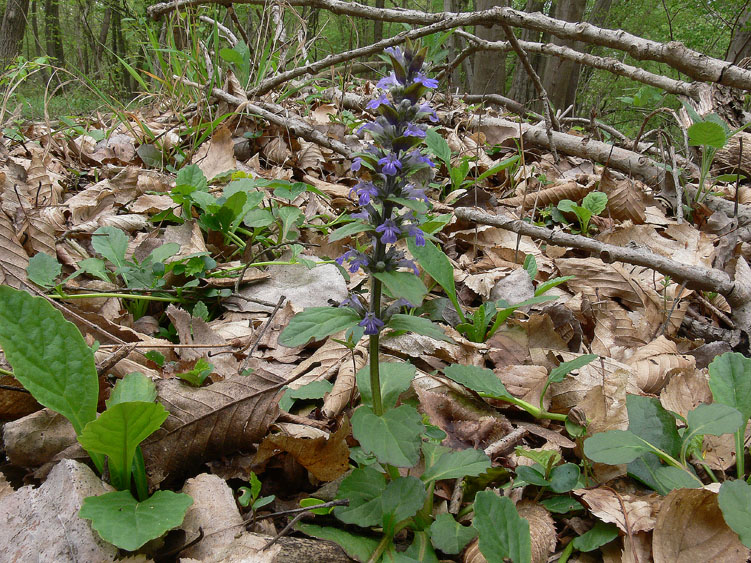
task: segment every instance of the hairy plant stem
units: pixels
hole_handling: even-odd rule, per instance
[[[383,408],[380,382],[379,359],[379,338],[380,334],[378,333],[369,336],[369,350],[370,380],[373,408],[373,412],[378,416],[383,415]],[[370,312],[380,319],[381,316],[381,305],[382,283],[374,275],[371,279]],[[382,260],[385,254],[385,244],[377,240],[374,253],[376,263]]]

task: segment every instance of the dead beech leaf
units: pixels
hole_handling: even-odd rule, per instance
[[[652,544],[655,563],[700,562],[715,561],[725,563],[736,563],[746,562],[751,551],[742,544],[738,536],[726,524],[718,505],[716,493],[705,489],[677,489],[670,492],[664,499],[656,521]]]
[[[175,379],[157,380],[158,399],[171,414],[160,429],[144,442],[142,446],[151,487],[165,481],[175,479],[206,461],[248,449],[266,435],[269,426],[278,416],[277,396],[285,381],[262,369],[257,369],[249,376],[232,376],[220,382],[201,388],[196,388]]]
[[[20,391],[14,391],[7,389],[0,389],[0,420],[14,420],[39,410],[41,407],[31,395],[22,391],[23,387],[14,377],[4,375],[0,377],[0,384],[10,387],[17,387]]]
[[[494,370],[510,393],[514,396],[535,405],[539,405],[542,390],[547,382],[548,372],[546,368],[542,366],[526,365],[513,365]],[[550,399],[546,395],[545,400],[545,408],[549,407]]]
[[[652,551],[652,534],[645,532],[640,532],[634,534],[623,536],[623,548],[621,555],[620,563],[645,563],[651,561]]]
[[[282,165],[291,157],[291,152],[285,140],[282,137],[278,136],[272,139],[266,144],[264,146],[262,150],[263,155],[271,162],[275,164]]]
[[[689,411],[704,403],[708,404],[712,402],[712,394],[706,376],[695,369],[686,369],[672,374],[667,384],[662,390],[659,397],[661,405],[666,409],[674,412],[685,418]]]
[[[333,418],[339,415],[350,403],[354,395],[355,391],[356,372],[363,368],[367,362],[367,355],[364,347],[358,346],[354,352],[354,366],[351,356],[347,355],[345,359],[339,366],[335,381],[332,389],[324,398],[324,403],[322,409],[322,414],[328,418]]]
[[[550,554],[554,552],[557,541],[556,529],[552,517],[545,507],[531,500],[521,500],[516,506],[519,516],[528,520],[529,524],[532,556],[531,563],[546,563]]]
[[[654,510],[661,498],[655,493],[644,496],[639,496],[628,494],[620,494],[609,488],[600,487],[595,489],[580,489],[572,491],[586,503],[593,515],[605,522],[615,524],[623,533],[634,533],[642,531],[649,531],[655,528]]]
[[[620,221],[629,220],[636,224],[644,224],[646,220],[646,206],[644,193],[637,182],[629,178],[619,179],[606,167],[600,178],[599,190],[607,194],[608,198],[607,208],[611,217]]]
[[[667,381],[668,375],[671,370],[680,369],[695,369],[695,359],[691,356],[679,354],[675,343],[661,335],[646,345],[636,350],[634,354],[628,361],[636,377],[636,384],[643,391],[647,393],[656,393],[660,391]]]
[[[27,276],[26,272],[29,262],[28,256],[17,237],[10,220],[5,213],[0,211],[0,283],[14,288],[19,290],[27,281]]]
[[[318,169],[322,166],[325,160],[320,148],[317,144],[300,139],[300,150],[298,151],[297,158],[299,168],[303,170]]]
[[[269,459],[281,451],[287,452],[299,463],[309,471],[319,480],[326,482],[335,480],[347,471],[349,463],[349,449],[346,442],[351,430],[349,420],[345,417],[338,431],[327,438],[321,437],[311,439],[288,436],[283,434],[273,434],[266,437],[259,446],[252,464],[264,466]]]
[[[236,169],[237,166],[234,154],[234,146],[230,130],[224,124],[213,133],[210,141],[201,146],[194,159],[208,180],[210,181],[216,176],[229,171]]]
[[[499,205],[515,207],[524,205],[524,210],[532,209],[534,207],[541,210],[549,205],[555,205],[563,199],[568,199],[576,202],[581,200],[589,191],[589,187],[581,185],[574,181],[568,180],[562,183],[551,186],[536,192],[498,200]]]

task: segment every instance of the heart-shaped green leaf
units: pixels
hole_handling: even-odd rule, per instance
[[[373,453],[382,464],[390,464],[399,467],[413,467],[419,459],[420,443],[420,436],[424,429],[421,416],[412,406],[404,405],[387,411],[381,416],[376,416],[369,407],[362,405],[355,412],[352,418],[353,435],[360,443],[364,451]]]
[[[431,541],[436,548],[441,551],[448,554],[457,554],[477,535],[477,531],[473,528],[464,526],[455,521],[452,515],[444,513],[437,516],[430,528]]]
[[[278,340],[283,346],[294,347],[305,344],[312,339],[319,340],[355,325],[360,321],[359,315],[352,309],[348,307],[310,307],[294,316],[289,324],[280,335]]]
[[[491,491],[481,491],[475,496],[473,526],[479,531],[479,549],[488,561],[500,562],[507,558],[517,563],[531,561],[531,541],[528,521],[520,517],[512,501],[506,497],[500,497]]]

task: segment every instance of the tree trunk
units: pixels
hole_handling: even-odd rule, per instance
[[[376,19],[374,22],[374,43],[380,42],[383,38],[383,21]],[[385,8],[385,0],[375,0],[374,6],[377,10],[381,10]]]
[[[509,93],[510,98],[524,105],[534,99],[537,95],[532,82],[529,78],[522,64],[517,60],[514,69],[512,84]],[[528,29],[522,29],[520,37],[521,41],[537,42],[542,38],[540,32],[535,31]],[[544,6],[544,0],[527,0],[525,11],[529,13],[542,11]],[[537,54],[527,53],[530,63],[539,75],[542,59],[541,55]]]
[[[474,54],[473,67],[473,78],[469,89],[472,94],[504,94],[506,77],[506,53],[499,51],[480,51]],[[505,33],[500,26],[487,27],[483,26],[477,26],[475,32],[477,37],[490,41],[500,41],[505,39]],[[476,10],[486,10],[498,6],[508,6],[507,0],[476,0]]]
[[[737,23],[725,60],[737,64],[744,58],[751,56],[751,7],[747,7]]]
[[[41,57],[43,48],[42,47],[39,37],[37,18],[37,0],[33,0],[31,3],[30,18],[31,29],[33,37],[32,38],[34,57]],[[45,67],[44,67],[39,70],[38,76],[43,86],[47,84],[49,79],[49,75]]]
[[[21,41],[23,39],[26,26],[26,20],[29,4],[29,0],[8,0],[0,29],[0,62],[3,68],[13,60],[18,55]]]
[[[46,50],[48,55],[56,59],[56,64],[64,67],[65,59],[62,41],[60,23],[59,0],[46,0],[45,5],[45,22]]]
[[[580,65],[568,60],[563,60],[556,57],[551,57],[546,60],[542,77],[543,85],[553,106],[557,109],[563,110],[570,105],[575,103]],[[578,22],[582,20],[587,0],[558,0],[552,16],[557,19],[573,22]],[[553,38],[552,43],[569,47],[580,51],[582,46],[573,41]]]

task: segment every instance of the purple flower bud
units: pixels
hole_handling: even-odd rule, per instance
[[[359,171],[361,167],[362,163],[362,158],[360,157],[355,157],[351,165],[351,170],[354,172]]]
[[[385,323],[380,319],[376,317],[374,313],[368,312],[363,319],[358,325],[365,328],[364,335],[375,335],[379,333],[380,328],[382,328]]]
[[[361,210],[355,213],[351,213],[349,216],[353,219],[359,219],[365,221],[369,220],[369,215],[368,211],[364,208],[361,209]]]
[[[382,166],[383,173],[387,175],[394,175],[397,173],[397,169],[402,169],[402,164],[401,162],[394,153],[391,153],[385,157],[378,160],[378,164]]]
[[[377,233],[382,233],[381,242],[385,244],[393,244],[397,242],[397,237],[401,232],[399,227],[395,223],[392,219],[387,219],[384,223],[375,228]]]
[[[398,86],[399,84],[393,71],[386,76],[380,79],[376,85],[377,88],[382,89],[387,89],[393,86]]]
[[[424,114],[428,114],[430,122],[438,122],[438,118],[437,114],[434,109],[430,107],[428,103],[423,103],[425,104],[420,105],[418,109],[418,117]]]
[[[415,225],[411,224],[403,226],[403,231],[406,226],[406,232],[407,236],[415,237],[415,244],[420,247],[425,246],[425,240],[423,231]]]
[[[416,265],[412,260],[406,259],[402,259],[397,262],[397,266],[402,267],[407,267],[411,268],[416,276],[420,274],[419,273]]]
[[[409,123],[405,129],[403,134],[405,137],[412,136],[422,138],[426,138],[426,132],[421,128],[417,124]]]
[[[380,95],[376,98],[370,101],[366,106],[367,109],[377,109],[381,105],[391,105],[389,100],[385,93]]]
[[[416,76],[413,80],[414,83],[419,83],[428,88],[436,88],[438,85],[438,81],[434,79],[429,78],[421,72],[416,75]]]

